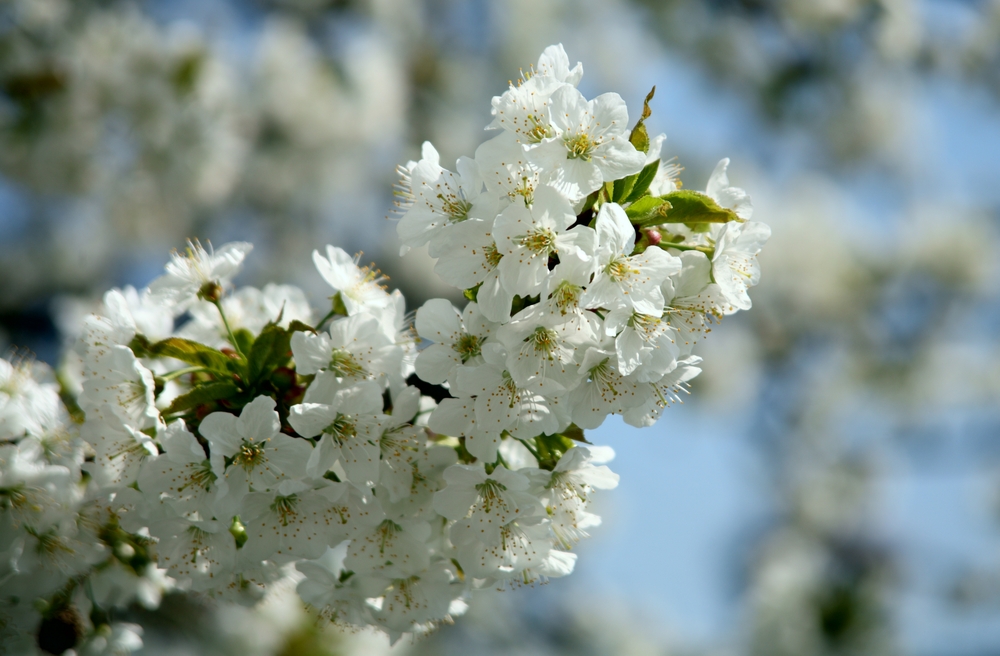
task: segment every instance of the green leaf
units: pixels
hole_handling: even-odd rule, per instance
[[[618,180],[614,181],[612,194],[611,198],[612,202],[622,203],[626,197],[630,195],[638,177],[638,174],[634,174]]]
[[[171,357],[193,365],[198,365],[219,373],[226,373],[232,370],[234,361],[222,352],[191,340],[176,337],[172,337],[150,345],[145,349],[151,357]]]
[[[644,219],[648,219],[654,214],[658,215],[666,212],[670,208],[663,198],[650,196],[646,196],[636,201],[625,209],[626,214],[632,222],[638,224]],[[667,207],[662,208],[666,203]]]
[[[248,357],[249,361],[249,376],[251,384],[255,384],[270,370],[287,362],[290,345],[290,333],[274,323],[268,323],[254,342]]]
[[[665,219],[658,223],[674,223],[697,224],[724,223],[732,221],[742,221],[734,211],[721,207],[715,200],[703,193],[690,190],[679,190],[660,197],[671,205]]]
[[[245,328],[238,328],[233,335],[236,342],[237,350],[242,353],[248,353],[252,347],[254,342],[254,337],[252,332]]]
[[[629,140],[636,149],[644,153],[648,152],[649,146],[649,138],[647,129],[645,125],[645,121],[651,114],[651,110],[649,104],[655,93],[655,85],[651,90],[644,100],[643,109],[641,116],[635,127],[633,129],[630,134]]]
[[[186,410],[214,401],[231,398],[239,393],[241,389],[232,381],[217,381],[200,385],[188,392],[175,398],[167,409],[162,412],[165,416]]]
[[[657,174],[660,161],[656,160],[643,168],[637,175],[633,185],[624,202],[633,202],[637,201],[647,193],[650,185]]]

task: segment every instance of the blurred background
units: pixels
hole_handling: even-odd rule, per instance
[[[656,84],[650,132],[667,132],[665,157],[678,157],[685,186],[701,190],[718,159],[731,156],[730,180],[752,193],[757,218],[773,226],[752,311],[725,320],[702,346],[707,367],[683,405],[673,406],[655,428],[639,431],[610,420],[589,438],[616,448],[620,487],[597,500],[606,523],[580,546],[576,574],[535,588],[480,595],[467,616],[419,641],[402,640],[393,654],[936,655],[1000,655],[1000,184],[1000,2],[993,0],[536,0],[0,0],[0,349],[20,348],[56,365],[65,329],[110,286],[147,284],[186,238],[253,241],[255,249],[239,283],[290,282],[324,298],[309,255],[327,242],[366,254],[405,292],[412,310],[429,297],[455,295],[435,281],[425,253],[399,258],[391,211],[395,164],[418,156],[420,141],[433,140],[445,164],[474,151],[490,118],[490,101],[551,43],[563,42],[572,62],[583,61],[585,96],[617,90],[636,114],[645,93]],[[172,595],[155,614],[140,609],[148,654],[380,654],[390,650],[384,638],[317,627],[286,588],[255,609],[214,606]]]

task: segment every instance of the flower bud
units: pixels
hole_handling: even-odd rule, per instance
[[[223,290],[221,285],[215,281],[211,281],[203,283],[198,292],[198,297],[209,302],[217,302],[221,299]]]

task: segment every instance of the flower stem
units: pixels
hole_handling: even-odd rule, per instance
[[[208,370],[204,367],[198,366],[192,366],[170,372],[160,377],[165,382],[172,380],[183,375]]]
[[[524,439],[520,438],[515,438],[525,446],[525,447],[540,464],[541,458],[539,455],[537,450],[528,442]]]
[[[322,325],[330,319],[338,314],[337,309],[331,309],[315,326],[317,333],[321,329]]]
[[[245,354],[243,354],[238,342],[235,337],[219,300],[213,300],[212,302],[218,310],[228,334],[229,339],[238,355],[245,360],[246,358]]]
[[[658,246],[663,249],[675,249],[683,251],[697,251],[705,253],[710,259],[714,256],[714,249],[707,246],[699,246],[665,242],[659,242]]]

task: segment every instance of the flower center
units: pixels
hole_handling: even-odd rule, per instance
[[[195,562],[200,547],[207,541],[211,534],[197,526],[193,525],[187,527],[186,531],[190,536],[191,541],[194,546],[191,553],[191,561]]]
[[[209,487],[217,478],[211,468],[210,461],[206,460],[193,468],[186,483],[178,488],[178,492],[182,491],[189,486],[193,486],[207,490]]]
[[[606,274],[615,282],[619,283],[627,279],[631,275],[639,274],[639,270],[631,266],[627,258],[618,258],[608,263],[605,269]]]
[[[591,381],[602,391],[602,397],[604,393],[610,393],[612,397],[617,396],[619,392],[617,391],[613,382],[615,373],[609,365],[609,359],[606,358],[588,371]]]
[[[483,248],[485,258],[488,264],[492,268],[496,268],[503,256],[497,249],[495,244],[489,244]]]
[[[520,401],[520,395],[516,384],[508,372],[504,371],[502,374],[502,387],[504,391],[506,391],[510,398],[509,403],[509,408],[513,408]]]
[[[491,512],[494,505],[506,508],[506,502],[500,494],[508,489],[501,483],[492,479],[486,479],[485,481],[475,486],[475,488],[479,494],[482,505],[482,509],[487,513]]]
[[[551,359],[553,351],[557,348],[558,336],[555,330],[539,326],[527,337],[525,341],[532,345],[536,353],[541,354]]]
[[[443,194],[438,194],[437,198],[442,201],[442,213],[448,217],[451,222],[460,222],[468,219],[468,214],[472,207],[472,204],[466,200],[454,194],[449,194],[446,196]]]
[[[543,139],[555,136],[553,128],[549,125],[541,121],[533,115],[528,114],[527,120],[531,125],[526,134],[530,142],[535,143],[540,143]]]
[[[514,196],[521,196],[525,206],[531,206],[533,202],[534,180],[527,175],[522,175],[519,184],[510,195],[513,199]]]
[[[27,496],[23,490],[23,484],[11,487],[0,489],[0,509],[14,508],[18,508],[26,504],[27,500]]]
[[[659,317],[638,313],[633,313],[628,321],[628,325],[640,333],[645,341],[651,341],[660,334],[667,328],[667,324]]]
[[[582,133],[575,135],[569,135],[564,138],[564,142],[567,149],[567,159],[580,159],[584,161],[590,161],[594,150],[598,144],[590,138],[590,135],[586,133]]]
[[[248,441],[244,441],[233,459],[233,464],[240,466],[249,472],[265,461],[264,449],[258,445]]]
[[[293,494],[288,496],[277,496],[271,506],[271,510],[276,513],[282,526],[287,526],[290,520],[293,520],[296,514],[295,507],[298,501],[297,496]]]
[[[394,536],[397,533],[402,531],[402,527],[391,520],[386,519],[380,524],[376,530],[378,537],[380,554],[384,556],[384,552],[387,544]]]
[[[363,377],[366,373],[364,368],[359,364],[351,353],[344,349],[334,349],[331,355],[329,369],[339,376],[344,377]]]
[[[559,309],[561,313],[565,315],[570,309],[574,309],[578,306],[578,302],[582,288],[569,282],[564,280],[557,286],[552,295],[552,300]]]
[[[518,239],[518,244],[530,251],[537,254],[546,256],[557,252],[556,245],[556,235],[550,228],[542,228],[537,230],[531,231],[526,235],[522,236]]]
[[[482,341],[480,337],[472,334],[465,333],[452,345],[453,350],[459,354],[463,364],[472,358],[481,354],[481,345]]]
[[[348,439],[357,436],[356,421],[348,416],[338,413],[331,424],[323,430],[323,433],[329,434],[342,444]]]

